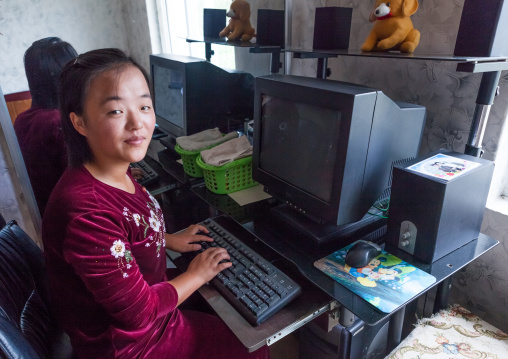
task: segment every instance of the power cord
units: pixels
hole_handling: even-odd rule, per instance
[[[388,214],[390,198],[387,198],[373,205],[372,208],[374,208],[382,212],[382,214],[378,213],[373,213],[369,211],[368,214],[377,216],[381,218],[387,219],[388,218]]]

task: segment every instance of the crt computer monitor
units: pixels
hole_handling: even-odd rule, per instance
[[[211,128],[218,127],[223,133],[243,128],[243,122],[246,118],[253,119],[254,78],[251,74],[240,71],[221,68],[202,59],[186,56],[167,54],[150,55],[150,70],[153,89],[154,103],[157,124],[159,128],[173,139],[180,136],[187,136]]]
[[[256,78],[254,106],[254,129],[253,178],[264,185],[265,191],[285,203],[277,209],[283,217],[315,241],[320,243],[349,233],[340,231],[353,223],[361,222],[372,206],[389,185],[393,163],[415,157],[418,153],[425,120],[426,110],[423,106],[393,101],[380,91],[355,84],[314,78],[285,75],[271,75]]]

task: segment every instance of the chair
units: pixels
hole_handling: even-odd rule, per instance
[[[43,252],[23,230],[13,221],[9,221],[0,231],[0,358],[35,359],[56,358],[61,359],[72,358],[72,350],[69,339],[63,331],[59,330],[49,308],[49,288],[44,259]],[[0,218],[1,223],[4,218]]]
[[[414,330],[388,355],[385,359],[406,359],[421,357],[436,359],[460,358],[506,358],[508,354],[508,334],[491,325],[460,305],[454,304],[450,309],[442,310],[430,317],[419,320]]]
[[[29,91],[25,91],[21,92],[9,94],[4,96],[8,109],[11,119],[13,125],[15,121],[20,113],[28,110],[31,106],[32,100],[31,95]]]

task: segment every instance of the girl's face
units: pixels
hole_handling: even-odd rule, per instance
[[[100,75],[90,83],[85,103],[83,116],[78,116],[72,112],[70,116],[76,130],[86,137],[94,157],[93,163],[103,166],[122,165],[140,161],[144,158],[155,126],[155,116],[148,86],[144,77],[140,70],[134,66],[129,65],[122,68],[109,70]]]

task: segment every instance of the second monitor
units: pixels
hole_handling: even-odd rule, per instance
[[[254,130],[253,178],[265,186],[265,191],[284,202],[277,210],[288,223],[319,243],[344,235],[350,235],[352,231],[344,230],[348,225],[361,220],[380,196],[390,185],[391,168],[394,162],[414,157],[418,154],[425,120],[425,108],[418,105],[393,101],[380,91],[355,84],[304,77],[283,75],[271,75],[256,78]]]
[[[202,59],[186,56],[167,54],[150,55],[150,71],[152,80],[155,112],[157,123],[160,129],[170,136],[173,141],[177,137],[190,135],[211,128],[218,127],[223,133],[238,129],[243,128],[243,120],[247,118],[251,119],[253,115],[254,78],[251,74],[240,71],[221,68]]]

